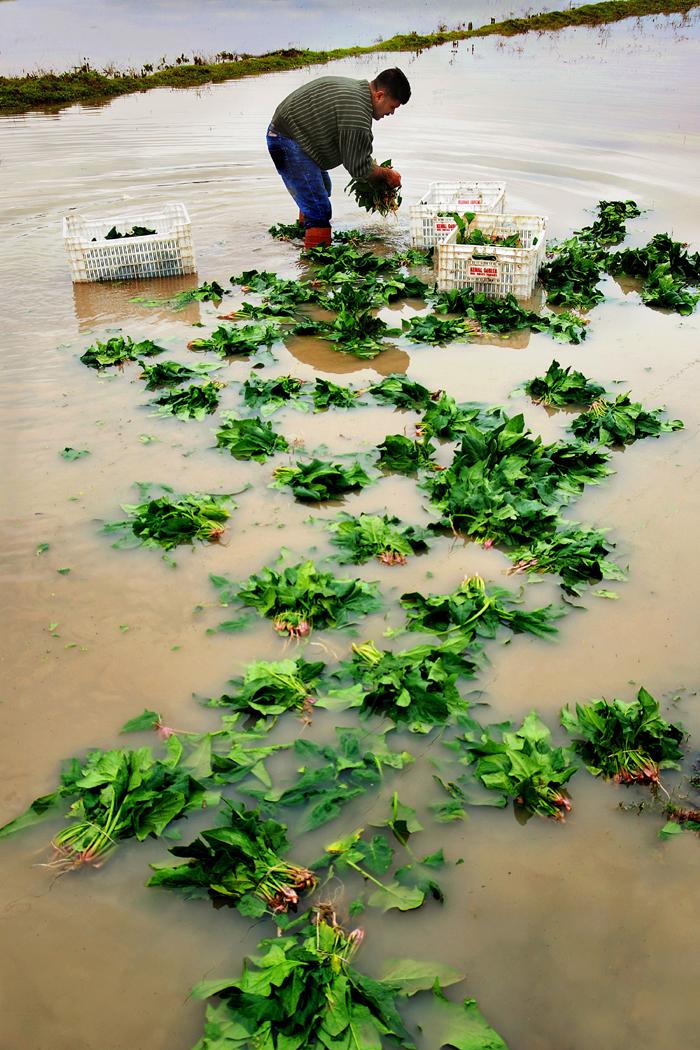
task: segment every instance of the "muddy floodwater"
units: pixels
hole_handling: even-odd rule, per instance
[[[131,302],[256,268],[299,277],[298,250],[266,234],[273,221],[292,221],[295,211],[264,151],[264,129],[279,98],[319,72],[312,69],[187,91],[158,90],[100,106],[1,119],[3,506],[0,541],[3,589],[0,824],[54,787],[61,758],[123,743],[118,726],[148,706],[177,728],[199,730],[217,723],[193,698],[219,695],[252,658],[278,659],[286,649],[265,621],[242,634],[206,634],[222,617],[208,573],[241,579],[274,561],[283,545],[296,558],[329,554],[328,536],[288,492],[269,490],[270,464],[240,463],[212,448],[217,416],[198,423],[155,417],[135,366],[98,375],[77,360],[87,345],[117,332],[162,343],[176,360],[188,361],[187,341],[215,324],[216,307],[200,303],[178,313]],[[697,1044],[698,841],[691,833],[659,841],[660,814],[619,808],[647,797],[578,773],[570,784],[574,809],[564,826],[534,818],[522,826],[508,809],[473,808],[462,824],[436,825],[426,806],[440,797],[432,777],[440,743],[399,731],[394,737],[417,761],[314,835],[294,836],[294,810],[284,811],[298,861],[311,861],[332,838],[384,817],[391,790],[419,810],[423,853],[442,847],[449,862],[442,881],[448,899],[409,914],[365,912],[360,968],[376,974],[387,956],[442,960],[466,973],[457,993],[472,997],[513,1050],[585,1050],[621,1046],[687,1050]],[[574,504],[567,516],[609,530],[629,581],[606,585],[619,600],[602,599],[587,588],[551,643],[524,636],[490,648],[491,663],[479,677],[482,721],[518,720],[535,707],[561,743],[560,706],[605,695],[631,700],[642,683],[661,702],[663,715],[690,730],[687,771],[698,756],[699,458],[700,319],[646,309],[636,291],[605,278],[605,301],[591,312],[588,338],[579,346],[559,345],[543,334],[432,349],[397,339],[396,348],[369,364],[333,353],[311,338],[274,346],[262,372],[367,384],[395,370],[465,400],[504,405],[549,440],[564,436],[568,415],[546,413],[514,390],[556,360],[685,422],[685,429],[613,454],[614,475]],[[411,103],[375,128],[377,158],[391,157],[403,176],[405,205],[397,222],[374,222],[343,195],[345,172],[334,172],[336,226],[374,228],[394,247],[408,243],[407,209],[434,179],[503,179],[513,211],[549,215],[549,236],[561,238],[588,221],[598,199],[635,199],[645,214],[627,224],[634,247],[660,231],[700,245],[698,15],[502,41],[493,39],[380,60],[403,66],[415,89]],[[0,843],[1,1050],[188,1050],[201,1034],[204,1005],[187,997],[196,980],[239,974],[241,959],[272,926],[144,886],[150,863],[166,856],[164,843],[124,844],[102,869],[55,877],[43,866],[56,820]],[[60,220],[73,209],[106,216],[164,201],[184,201],[192,219],[198,278],[134,284],[72,286],[62,245]],[[100,528],[136,497],[136,481],[165,482],[180,491],[233,492],[250,482],[221,544],[177,549],[173,569],[153,550],[115,550]],[[398,623],[397,598],[404,590],[446,591],[472,572],[511,587],[505,555],[443,538],[402,569],[367,563],[356,575],[380,581],[386,610],[359,625],[359,641]],[[273,418],[286,437],[341,454],[370,448],[388,433],[411,432],[417,415],[369,407],[314,416],[286,410]],[[427,506],[411,479],[391,476],[346,501],[345,510],[398,513],[405,522],[426,522]],[[289,715],[275,733],[330,740],[334,721],[353,725],[354,715],[318,715],[307,729]],[[349,653],[348,632],[320,632],[300,654],[333,662]],[[226,380],[221,409],[235,408],[251,362],[235,359],[216,375]],[[326,71],[368,78],[377,66],[374,58],[340,63]],[[526,588],[531,605],[559,599],[549,578]],[[70,463],[58,454],[66,445],[91,454]],[[182,832],[189,842],[206,818],[196,818]],[[236,288],[223,302],[227,312],[243,299]],[[382,316],[411,316],[416,303]],[[323,506],[312,513],[328,520],[337,508]],[[428,1029],[419,1046],[435,1050]]]

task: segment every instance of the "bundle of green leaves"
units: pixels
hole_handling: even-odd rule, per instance
[[[240,354],[245,355],[250,354],[261,346],[269,346],[282,336],[278,325],[262,321],[240,327],[220,326],[208,337],[195,339],[188,343],[188,348],[195,351],[210,350],[224,357]]]
[[[539,277],[547,292],[547,301],[553,305],[559,305],[588,309],[604,299],[604,295],[597,285],[603,271],[606,267],[606,253],[602,250],[593,250],[573,237],[556,246],[553,257],[540,270]]]
[[[597,483],[608,474],[606,453],[580,442],[569,444],[558,442],[547,445],[526,431],[522,414],[511,418],[498,411],[485,421],[461,423],[462,440],[451,465],[443,471],[428,475],[423,484],[442,513],[442,525],[489,542],[501,541],[510,545],[519,544],[554,531],[559,507],[567,502],[587,484]]]
[[[364,391],[354,389],[337,384],[329,380],[316,377],[315,385],[311,393],[315,412],[324,411],[331,407],[348,408],[355,407],[358,399]]]
[[[429,401],[420,423],[416,428],[419,434],[434,436],[446,440],[460,440],[465,431],[482,416],[479,409],[465,405],[460,405],[449,395],[441,392],[438,397]]]
[[[258,574],[252,574],[244,584],[232,584],[226,577],[210,576],[211,581],[219,591],[221,603],[227,605],[233,600],[253,608],[262,616],[272,620],[277,633],[296,638],[306,637],[313,628],[340,627],[354,622],[356,617],[376,611],[381,605],[376,583],[368,583],[359,579],[338,579],[330,573],[319,571],[310,559],[279,571],[266,567]],[[221,624],[219,630],[232,630],[244,625],[246,621]]]
[[[306,319],[296,324],[292,330],[293,334],[313,334],[332,342],[337,350],[366,359],[373,359],[386,348],[384,339],[401,333],[399,329],[391,328],[373,312],[376,307],[351,282],[336,286],[336,291],[331,299],[326,298],[322,302],[327,308],[336,311],[336,316],[332,322]]]
[[[359,206],[371,213],[377,213],[384,217],[397,212],[402,200],[399,187],[390,186],[384,178],[361,178],[353,177],[345,188],[346,192],[354,196]],[[392,168],[391,158],[380,163],[379,167]]]
[[[282,466],[273,471],[274,481],[271,486],[277,488],[289,487],[298,501],[305,502],[314,502],[340,498],[349,492],[357,491],[371,484],[371,479],[361,465],[355,461],[348,468],[339,463],[327,462],[315,458],[307,463],[297,462],[295,467]]]
[[[513,633],[530,633],[540,637],[547,637],[558,633],[553,621],[564,615],[564,607],[548,605],[528,612],[514,607],[523,600],[503,587],[487,587],[482,577],[475,575],[464,579],[458,588],[450,594],[426,595],[416,592],[404,593],[400,600],[407,613],[406,626],[410,630],[442,635],[458,632],[466,642],[474,637],[494,638],[500,626],[508,627]]]
[[[386,435],[383,441],[376,446],[380,454],[377,462],[377,466],[390,472],[404,474],[415,474],[418,470],[434,466],[435,447],[427,436],[414,441],[402,434]]]
[[[136,343],[128,336],[113,336],[103,343],[97,340],[95,345],[88,347],[79,359],[89,367],[99,370],[108,367],[121,365],[128,361],[136,361],[143,357],[155,356],[165,352],[165,348],[158,345],[147,339]]]
[[[379,402],[392,404],[398,408],[419,410],[423,408],[427,408],[434,396],[425,386],[400,373],[392,373],[370,388],[368,392]]]
[[[209,702],[211,706],[230,708],[258,719],[274,717],[289,710],[296,710],[307,715],[315,701],[314,694],[326,665],[322,662],[309,662],[300,657],[295,660],[289,659],[278,661],[256,661],[248,665],[243,678],[232,679],[227,683],[232,690]]]
[[[156,234],[156,230],[152,229],[136,224],[127,232],[119,232],[114,224],[104,236],[104,240],[113,240],[125,238],[139,237]],[[97,239],[93,237],[93,241]]]
[[[353,644],[353,656],[351,662],[341,665],[340,676],[347,674],[362,686],[361,707],[362,712],[383,715],[398,723],[406,723],[412,732],[428,732],[434,725],[446,723],[455,712],[465,712],[468,706],[455,685],[459,677],[473,678],[477,665],[471,657],[463,652],[468,639],[456,638],[451,642],[441,645],[425,645],[398,652],[380,651],[371,640],[360,645]]]
[[[384,912],[391,910],[408,911],[420,907],[429,897],[443,904],[445,896],[435,877],[435,871],[446,864],[442,848],[419,861],[408,846],[408,835],[421,829],[413,809],[399,802],[398,795],[393,793],[391,817],[382,826],[406,829],[405,836],[399,839],[411,859],[395,871],[389,882],[383,882],[378,876],[384,876],[393,864],[394,849],[383,834],[375,834],[372,838],[364,837],[364,828],[359,828],[324,847],[324,855],[311,865],[314,871],[328,871],[328,877],[341,876],[344,883],[349,872],[355,872],[375,888],[366,902],[370,907],[378,907]],[[366,905],[362,896],[351,902],[350,911],[353,915]]]
[[[469,326],[460,319],[452,320],[440,317],[435,314],[413,316],[410,320],[402,320],[402,327],[403,333],[411,342],[425,343],[432,345],[441,345],[456,340],[468,342],[471,334]]]
[[[631,200],[623,201],[601,201],[597,205],[597,219],[591,224],[574,233],[579,240],[599,246],[618,245],[626,235],[625,219],[641,216],[641,211],[635,202]]]
[[[157,362],[151,366],[145,365],[138,378],[146,379],[145,390],[154,390],[161,386],[172,387],[188,381],[208,376],[210,372],[220,369],[223,365],[204,363],[199,363],[192,367],[173,361]]]
[[[428,550],[427,538],[429,534],[428,530],[417,526],[402,525],[396,516],[361,514],[357,517],[342,511],[327,527],[332,535],[332,542],[342,550],[337,559],[342,563],[361,563],[375,557],[387,565],[405,564],[409,556],[423,553]]]
[[[562,368],[557,361],[553,359],[544,376],[531,379],[524,384],[525,391],[535,402],[554,407],[581,404],[590,404],[606,391],[601,385],[587,378],[580,372],[569,366]]]
[[[242,384],[242,391],[245,404],[253,408],[260,408],[263,415],[271,414],[288,402],[297,398],[306,384],[301,380],[290,375],[284,375],[267,379],[251,377]]]
[[[226,802],[225,824],[203,831],[200,836],[188,845],[171,847],[170,851],[175,857],[187,859],[185,863],[172,866],[157,864],[151,865],[155,873],[148,881],[147,886],[182,890],[187,900],[207,896],[236,907],[243,915],[257,918],[269,912],[278,914],[297,909],[300,894],[312,891],[318,880],[312,871],[283,860],[282,855],[289,849],[285,826],[272,819],[264,819],[260,812]]]
[[[246,292],[250,291],[263,294],[266,300],[272,302],[290,301],[295,304],[308,301],[315,297],[315,291],[308,282],[285,278],[281,278],[273,272],[252,269],[230,277],[232,285],[239,285]]]
[[[214,280],[213,282],[204,282],[196,288],[184,290],[171,297],[151,299],[145,296],[137,296],[129,300],[148,306],[167,306],[174,310],[179,310],[183,309],[192,302],[219,302],[226,293],[224,289]]]
[[[589,411],[578,416],[572,422],[569,429],[579,438],[588,442],[596,442],[608,446],[630,444],[637,440],[652,436],[658,437],[660,433],[674,431],[683,428],[683,422],[679,420],[661,420],[662,409],[646,411],[639,402],[631,402],[629,394],[620,394],[612,401],[601,398],[592,403]]]
[[[578,769],[567,749],[550,746],[551,733],[533,710],[516,730],[510,721],[482,729],[475,722],[458,741],[470,763],[474,763],[474,775],[487,789],[500,792],[528,811],[563,821],[571,807],[570,798],[561,790]]]
[[[509,556],[514,560],[514,572],[554,573],[560,575],[562,588],[567,594],[580,595],[582,585],[603,580],[626,580],[626,572],[608,558],[614,546],[607,538],[604,531],[579,527],[576,523],[562,520],[556,522],[556,531],[550,535],[534,536],[526,543],[509,552]]]
[[[328,246],[321,246],[308,250],[305,254],[310,261],[318,265],[315,275],[315,280],[323,282],[332,282],[340,275],[354,274],[355,278],[371,275],[395,275],[400,267],[393,257],[379,255],[369,251],[361,251],[350,244],[333,244]]]
[[[228,495],[201,494],[193,493],[178,495],[168,486],[154,486],[138,484],[141,493],[144,497],[155,488],[159,488],[167,495],[151,498],[140,504],[123,504],[122,509],[130,516],[126,520],[104,524],[104,531],[111,532],[129,530],[142,545],[150,547],[157,546],[169,550],[180,544],[192,543],[196,540],[218,541],[223,533],[231,510],[236,506]]]
[[[275,224],[267,230],[274,239],[287,240],[304,239],[305,229],[304,224],[297,220],[292,224],[279,223]]]
[[[149,836],[159,837],[172,821],[181,817],[188,811],[216,800],[214,795],[185,768],[178,766],[178,759],[155,760],[149,748],[134,750],[120,749],[91,751],[82,763],[75,757],[64,765],[59,788],[52,793],[35,800],[24,814],[0,828],[0,839],[50,816],[64,799],[73,799],[66,815],[71,823],[56,835],[52,843],[56,855],[54,865],[67,871],[87,865],[100,866],[121,840],[132,838],[142,841]]]
[[[284,436],[274,431],[271,424],[258,419],[237,419],[233,413],[222,413],[222,426],[216,431],[216,447],[227,449],[233,457],[239,460],[252,460],[263,462],[273,454],[289,450],[289,444]]]
[[[435,294],[430,301],[436,313],[452,313],[464,315],[474,321],[482,331],[506,334],[510,332],[528,328],[534,331],[547,331],[558,341],[579,344],[586,335],[586,321],[569,313],[551,313],[542,315],[523,308],[512,294],[499,298],[493,298],[468,287],[461,289],[445,290]]]
[[[167,393],[154,400],[152,404],[159,406],[159,414],[166,415],[171,414],[181,419],[191,419],[202,420],[206,415],[211,414],[217,409],[220,400],[219,393],[225,384],[213,381],[207,382]]]
[[[268,788],[246,783],[239,788],[246,794],[274,806],[310,806],[301,823],[302,831],[310,831],[336,818],[345,804],[381,783],[386,769],[401,770],[414,760],[409,753],[393,751],[388,746],[385,738],[389,730],[370,732],[360,728],[336,727],[337,745],[321,745],[304,738],[297,738],[294,743],[294,753],[312,764],[299,767],[294,783],[286,788]]]
[[[641,298],[647,305],[674,310],[682,315],[691,315],[700,298],[700,294],[689,291],[689,287],[698,287],[700,283],[700,253],[688,253],[686,244],[674,240],[665,233],[655,235],[643,248],[623,250],[610,255],[607,264],[608,271],[613,274],[622,274],[642,280]]]
[[[664,768],[678,768],[682,756],[680,745],[687,734],[681,725],[668,723],[661,716],[658,702],[643,687],[638,690],[637,699],[629,703],[619,700],[596,699],[584,705],[577,704],[575,716],[566,706],[561,713],[561,722],[567,732],[575,736],[572,746],[593,775],[612,779],[617,783],[659,784],[660,770]]]
[[[457,227],[456,239],[455,243],[465,245],[489,245],[509,247],[522,247],[521,236],[517,232],[503,237],[495,233],[488,234],[478,227],[478,218],[475,212],[467,212],[463,214],[452,211],[438,212],[438,215],[449,217],[453,219]]]

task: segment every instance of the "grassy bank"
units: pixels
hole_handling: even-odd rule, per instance
[[[34,109],[59,109],[76,103],[101,104],[114,97],[159,87],[182,88],[326,63],[343,58],[381,52],[414,52],[453,41],[495,35],[508,37],[530,32],[553,31],[568,27],[601,25],[629,18],[658,14],[687,13],[698,5],[697,0],[608,0],[567,10],[550,12],[493,23],[477,28],[464,28],[421,35],[416,33],[402,34],[372,45],[321,51],[282,50],[256,56],[242,55],[210,64],[197,60],[191,64],[183,63],[156,70],[147,65],[140,71],[98,71],[85,66],[62,73],[39,73],[16,77],[0,77],[0,114],[22,113]]]

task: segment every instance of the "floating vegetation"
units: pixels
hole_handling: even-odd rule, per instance
[[[512,293],[500,299],[491,297],[468,287],[441,291],[429,297],[435,313],[453,313],[467,317],[484,332],[493,332],[504,334],[523,329],[549,332],[557,341],[578,344],[586,337],[586,321],[568,312],[541,314],[522,308]]]
[[[369,393],[379,402],[392,404],[398,408],[419,410],[427,408],[434,396],[426,387],[402,374],[391,374],[369,388]]]
[[[332,542],[342,550],[336,559],[342,563],[361,563],[375,558],[388,565],[403,565],[411,555],[424,553],[428,548],[427,538],[429,534],[427,529],[409,525],[402,525],[396,516],[361,514],[357,517],[341,511],[334,522],[329,523],[328,528],[332,535]]]
[[[252,408],[259,408],[262,415],[269,415],[290,401],[296,401],[303,388],[306,384],[301,380],[290,375],[286,375],[267,379],[252,377],[243,382],[242,391],[245,404]]]
[[[219,591],[221,604],[227,605],[234,601],[253,608],[259,615],[272,620],[275,631],[293,638],[305,637],[315,628],[340,627],[355,622],[356,618],[377,610],[381,604],[376,584],[357,579],[338,579],[331,573],[321,571],[309,560],[279,571],[266,567],[258,574],[253,574],[244,584],[233,584],[225,577],[211,576],[211,581]],[[237,630],[249,621],[245,619],[221,624],[218,630]]]
[[[640,403],[631,401],[629,394],[620,394],[612,401],[601,398],[592,403],[588,412],[578,416],[572,421],[570,428],[576,437],[588,442],[596,442],[608,446],[628,444],[640,439],[652,436],[657,437],[663,432],[669,432],[684,428],[681,420],[661,420],[662,408],[646,412]]]
[[[191,419],[202,420],[206,415],[211,414],[218,408],[220,397],[219,393],[225,384],[213,381],[208,381],[200,385],[193,385],[189,387],[167,393],[154,400],[152,404],[159,406],[159,415],[173,415],[181,419]]]
[[[557,530],[552,536],[534,537],[528,544],[517,547],[508,553],[514,562],[513,572],[552,573],[559,575],[562,588],[567,594],[580,595],[582,586],[604,580],[626,580],[626,572],[608,558],[614,546],[607,538],[604,531],[580,527],[576,523],[561,520],[557,526]]]
[[[134,750],[91,751],[82,763],[74,758],[64,765],[60,787],[52,794],[36,799],[24,814],[0,828],[0,838],[32,825],[52,814],[63,799],[72,799],[66,817],[72,822],[54,837],[52,843],[55,853],[53,865],[63,870],[72,870],[87,865],[99,867],[123,839],[135,838],[140,842],[150,836],[159,837],[173,821],[183,816],[188,811],[216,800],[215,796],[185,768],[178,765],[178,756],[164,760],[154,759],[149,748]]]
[[[294,710],[308,716],[315,701],[315,695],[325,664],[321,661],[309,662],[300,657],[296,660],[268,661],[255,661],[248,665],[242,678],[231,679],[228,683],[232,690],[209,702],[211,706],[226,707],[257,719],[275,718],[286,711]]]
[[[455,592],[442,595],[424,595],[418,592],[404,593],[399,601],[407,613],[406,625],[408,630],[428,632],[439,636],[458,632],[465,642],[475,637],[495,638],[499,627],[507,627],[514,633],[530,633],[540,637],[550,637],[558,632],[553,622],[565,613],[564,607],[546,606],[529,612],[517,608],[521,598],[504,588],[498,587],[487,588],[481,576],[466,577]]]
[[[327,462],[315,458],[307,463],[297,462],[296,467],[280,466],[273,473],[273,487],[278,488],[289,487],[297,500],[304,502],[315,502],[341,498],[349,492],[358,491],[371,483],[370,477],[359,463],[355,462],[348,467],[338,463]]]
[[[236,508],[229,495],[198,494],[192,493],[177,495],[171,487],[163,485],[157,487],[167,495],[150,498],[139,504],[123,504],[122,509],[129,515],[129,519],[105,524],[104,532],[128,531],[141,545],[149,547],[161,547],[168,551],[181,544],[192,544],[195,540],[218,541],[223,534],[231,511]],[[155,486],[139,483],[137,487],[145,498]],[[117,546],[130,546],[128,536],[125,541],[119,542]]]
[[[315,412],[324,411],[331,407],[350,408],[357,406],[358,398],[362,396],[363,391],[343,386],[322,378],[316,378],[314,387],[311,393]]]
[[[604,294],[598,285],[604,269],[604,261],[599,250],[592,254],[587,247],[574,238],[570,238],[556,247],[554,257],[540,269],[539,278],[547,291],[547,300],[549,304],[589,309],[604,299]]]
[[[263,462],[273,454],[289,450],[289,444],[284,436],[274,431],[271,424],[258,419],[239,419],[232,413],[222,413],[222,425],[216,432],[216,447],[227,449],[233,457],[239,460],[252,460]]]
[[[638,783],[656,786],[660,785],[660,770],[666,768],[678,769],[682,754],[680,746],[686,735],[680,724],[670,724],[661,717],[658,703],[643,687],[638,690],[637,699],[629,703],[616,699],[609,701],[602,697],[585,705],[576,705],[574,716],[567,707],[561,711],[561,721],[566,731],[574,737],[572,747],[582,759],[590,773],[625,784]]]
[[[83,363],[89,367],[99,370],[107,367],[118,366],[130,361],[136,361],[143,357],[154,356],[166,352],[165,348],[161,347],[149,340],[145,340],[136,343],[129,337],[114,336],[103,343],[97,340],[95,344],[87,348],[80,358]]]
[[[264,819],[258,810],[249,810],[226,801],[223,815],[227,820],[222,826],[203,831],[190,845],[170,847],[170,851],[175,857],[185,858],[186,863],[169,866],[154,863],[155,874],[148,880],[148,886],[180,890],[188,900],[209,895],[216,901],[234,906],[245,916],[258,918],[267,913],[279,914],[297,910],[301,895],[313,891],[318,879],[312,871],[286,861],[281,857],[288,849],[286,827],[272,819]]]
[[[625,201],[600,201],[597,206],[597,218],[593,223],[575,232],[575,236],[581,241],[588,242],[601,246],[616,245],[620,244],[626,235],[625,219],[639,217],[642,213],[634,200]]]
[[[196,379],[206,378],[212,372],[224,366],[216,364],[199,363],[192,367],[173,361],[156,362],[152,365],[144,365],[139,377],[146,380],[145,390],[154,390],[162,386],[171,387]]]
[[[536,402],[551,407],[559,407],[582,404],[589,405],[605,392],[601,385],[587,378],[580,372],[569,366],[562,368],[557,361],[553,359],[544,376],[534,378],[524,384],[525,392]]]
[[[224,357],[235,355],[247,355],[262,346],[270,346],[281,337],[280,328],[275,324],[259,322],[239,327],[219,326],[209,337],[194,339],[188,343],[188,348],[195,351],[210,350]]]
[[[204,282],[196,288],[183,290],[172,297],[150,299],[144,296],[133,297],[130,301],[150,307],[165,306],[177,311],[183,309],[192,302],[213,302],[218,303],[227,292],[214,280],[213,282]]]
[[[415,474],[418,470],[434,466],[435,447],[427,436],[416,440],[412,440],[403,435],[388,435],[377,447],[380,454],[376,465],[390,472],[410,475]]]
[[[562,789],[577,770],[567,749],[550,746],[551,733],[534,710],[524,719],[520,728],[516,730],[511,722],[483,728],[474,723],[457,742],[455,747],[464,750],[466,761],[474,764],[474,775],[489,791],[497,791],[527,811],[563,821],[572,807],[568,796]]]
[[[380,651],[372,641],[353,646],[352,662],[341,666],[341,673],[346,672],[362,686],[361,711],[387,716],[397,723],[407,723],[412,732],[426,733],[436,724],[445,724],[456,711],[466,712],[468,706],[455,685],[459,677],[473,677],[477,666],[471,656],[463,653],[467,640],[459,638],[442,645],[425,645],[398,652]]]
[[[426,343],[432,345],[441,345],[456,340],[467,342],[473,331],[465,321],[444,319],[434,314],[413,317],[407,321],[402,322],[403,335],[413,342]]]

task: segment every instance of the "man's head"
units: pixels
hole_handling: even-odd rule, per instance
[[[370,84],[373,114],[374,119],[378,120],[385,116],[392,114],[401,104],[405,104],[410,99],[411,89],[408,80],[401,70],[395,67],[380,72]]]

